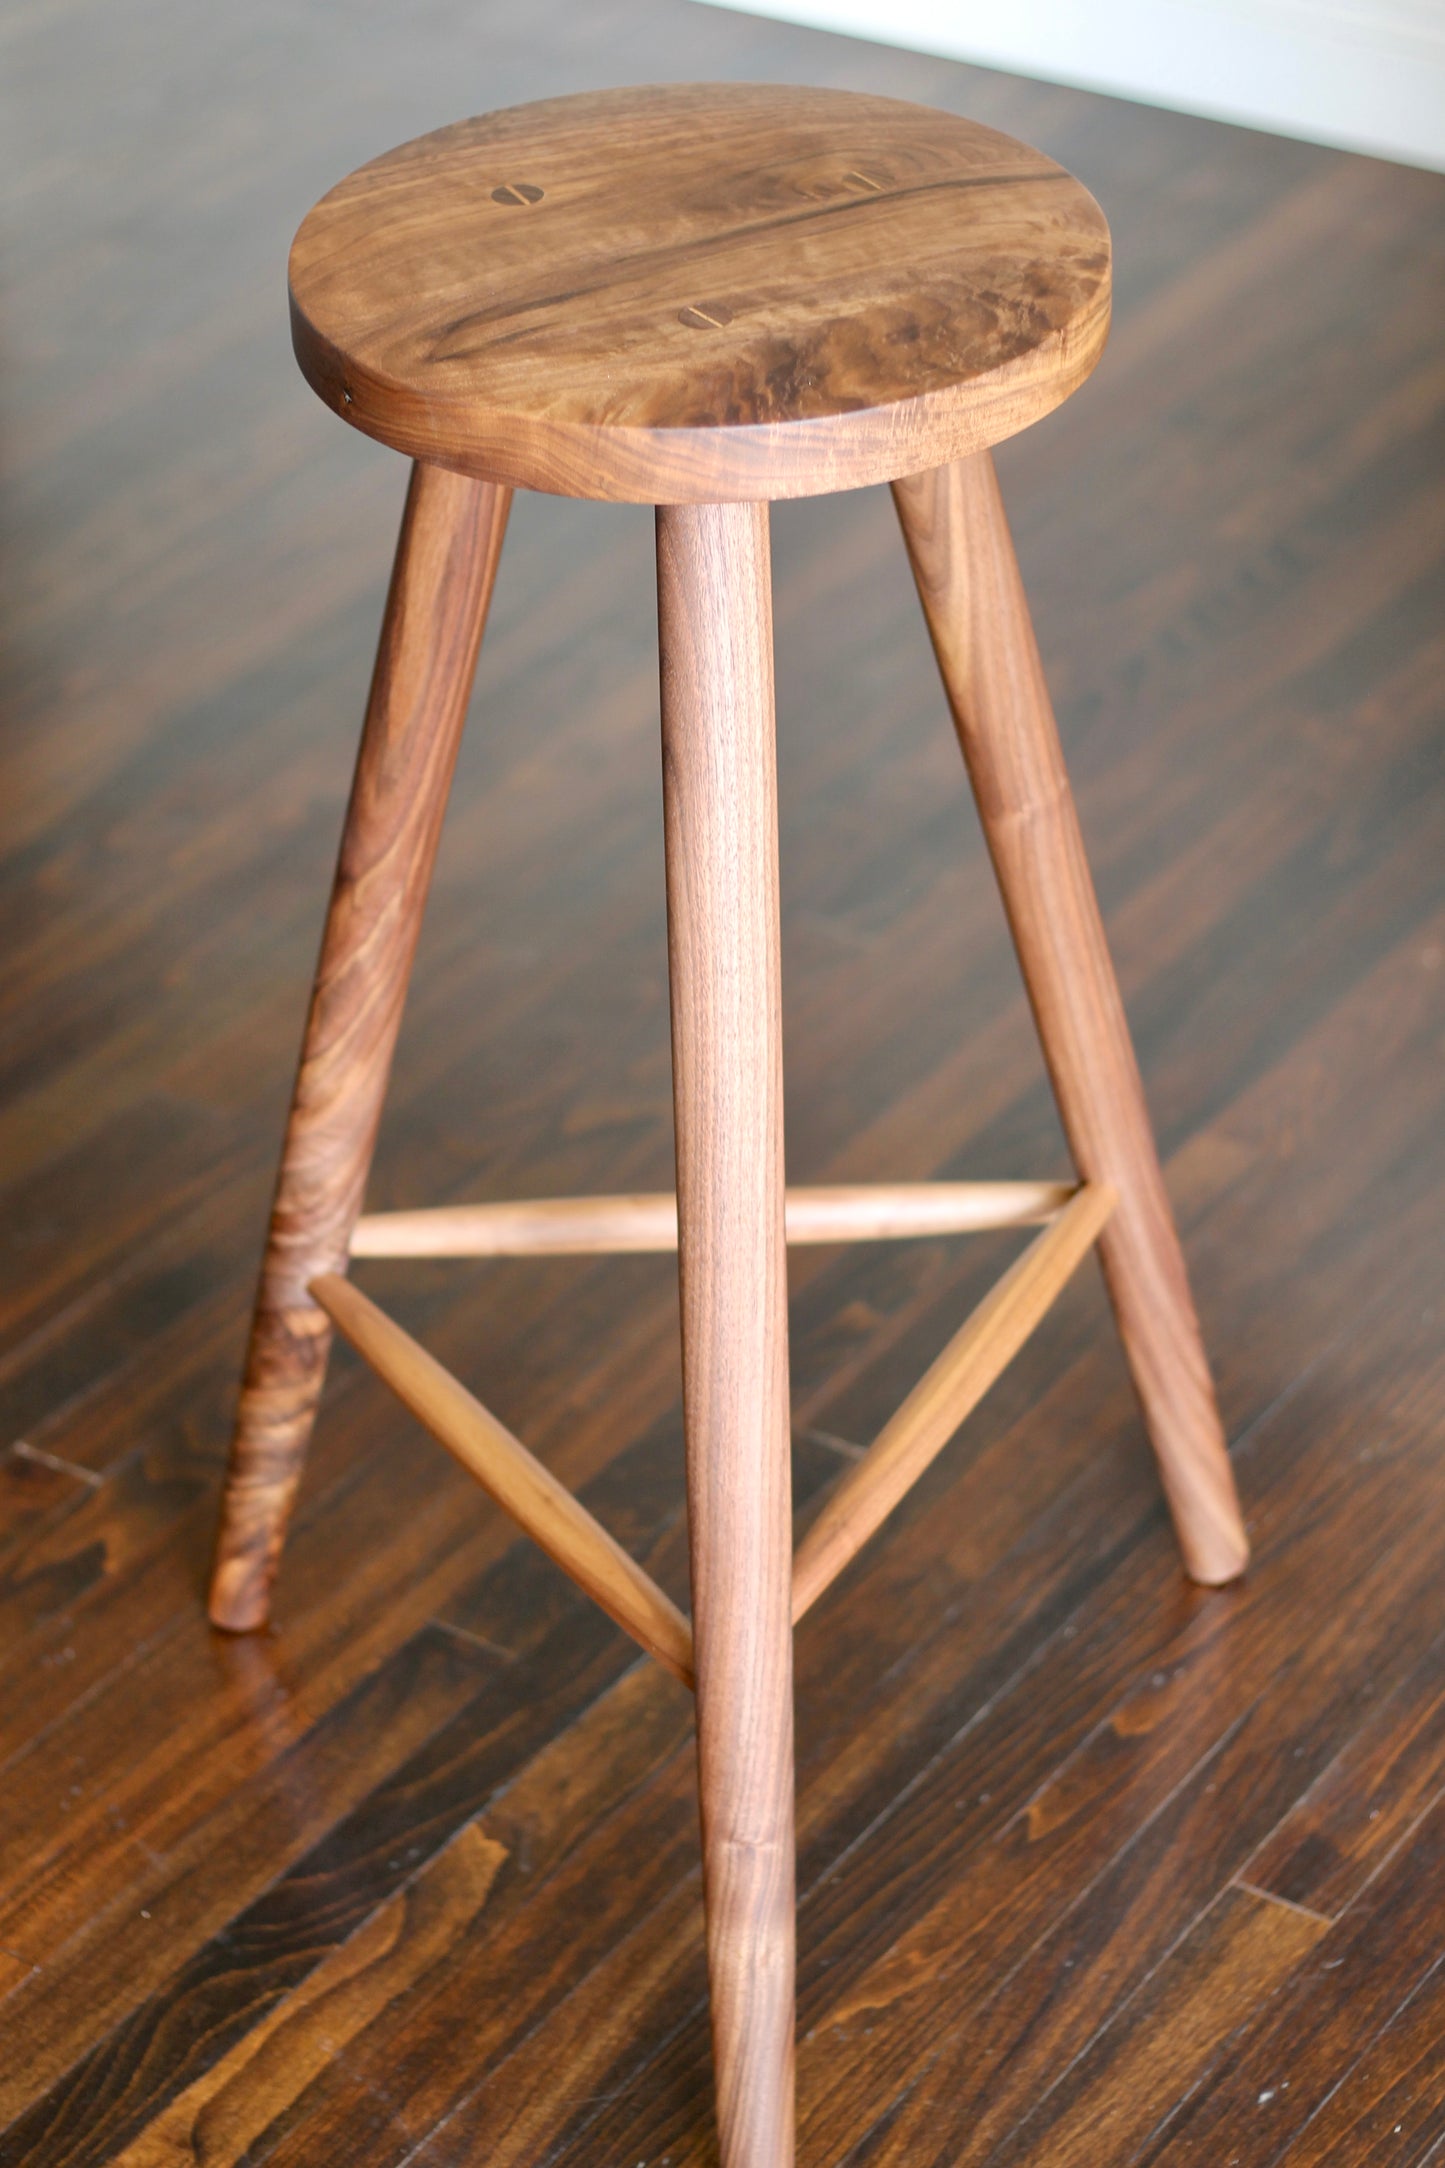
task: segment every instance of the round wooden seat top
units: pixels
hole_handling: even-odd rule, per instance
[[[934,109],[869,95],[778,86],[703,84],[602,91],[506,109],[430,133],[360,168],[320,201],[298,230],[289,269],[297,359],[320,397],[358,428],[413,456],[515,485],[570,495],[647,502],[731,501],[808,495],[921,472],[1011,435],[1062,402],[1095,365],[1107,332],[1110,290],[1109,230],[1092,196],[1059,165],[1006,135]]]

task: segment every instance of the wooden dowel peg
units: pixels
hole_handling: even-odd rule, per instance
[[[874,1441],[832,1493],[795,1554],[792,1614],[796,1623],[862,1547],[950,1439],[1031,1334],[1105,1225],[1116,1199],[1107,1184],[1085,1184],[1062,1214],[1037,1238],[981,1302]]]
[[[654,1658],[691,1689],[694,1683],[692,1632],[679,1609],[566,1488],[473,1395],[403,1329],[342,1276],[324,1274],[310,1285],[313,1299],[401,1401],[541,1548]]]
[[[471,1204],[369,1215],[360,1220],[352,1236],[351,1255],[357,1258],[485,1257],[671,1251],[677,1247],[676,1201],[670,1192]],[[995,1181],[794,1188],[785,1195],[786,1241],[796,1245],[938,1236],[1047,1222],[1067,1205],[1078,1185],[1043,1181]]]

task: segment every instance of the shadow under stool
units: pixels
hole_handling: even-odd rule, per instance
[[[1188,1573],[1211,1584],[1241,1572],[1247,1546],[1205,1357],[988,447],[1049,412],[1089,375],[1107,336],[1109,231],[1090,194],[1052,161],[998,132],[920,106],[848,93],[726,83],[625,90],[551,100],[443,128],[360,169],[320,201],[301,226],[289,264],[296,355],[311,385],[337,414],[415,461],[290,1115],[230,1463],[210,1609],[219,1626],[261,1626],[336,1329],[569,1574],[695,1693],[717,2108],[723,2168],[785,2168],[793,2153],[794,1904],[792,1627],[949,1439],[1096,1243]],[[676,1160],[672,1194],[497,1203],[361,1217],[364,1188],[512,489],[655,504]],[[785,1188],[768,501],[889,481],[1079,1180]],[[692,1596],[691,1622],[507,1429],[346,1278],[351,1256],[468,1256],[675,1248],[679,1262]],[[785,1245],[1037,1223],[1041,1230],[827,1500],[794,1555],[791,1523]]]

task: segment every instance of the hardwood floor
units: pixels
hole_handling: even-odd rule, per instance
[[[349,1355],[337,1357],[267,1637],[216,1636],[202,1606],[218,1484],[280,1133],[402,496],[405,466],[330,420],[286,350],[284,248],[312,198],[366,154],[466,111],[600,82],[726,75],[849,85],[934,101],[1025,136],[1081,174],[1113,220],[1120,280],[1112,349],[1088,388],[999,459],[1236,1459],[1256,1560],[1242,1587],[1204,1592],[1184,1582],[1096,1272],[1090,1267],[892,1521],[798,1629],[800,2157],[806,2168],[1153,2168],[1445,2163],[1445,1245],[1445,977],[1443,181],[1441,177],[672,1],[230,9],[57,0],[0,19],[4,247],[0,1121],[0,2162],[31,2168],[345,2162],[359,2168],[680,2168],[712,2158],[690,1700],[533,1551]],[[514,511],[371,1192],[372,1207],[670,1185],[672,1162],[651,514],[522,497]],[[1063,1173],[1063,1148],[886,491],[781,507],[774,518],[789,1179],[814,1182]],[[356,1271],[686,1601],[674,1264],[669,1258],[363,1264]],[[873,1435],[1024,1234],[793,1255],[794,1475],[799,1519]]]

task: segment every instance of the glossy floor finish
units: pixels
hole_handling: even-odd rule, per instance
[[[220,1639],[201,1609],[216,1492],[276,1150],[405,477],[403,465],[327,417],[286,352],[284,248],[313,197],[362,157],[466,110],[628,77],[809,79],[934,100],[1031,140],[1081,174],[1114,222],[1120,307],[1094,382],[1000,459],[1257,1546],[1245,1586],[1208,1594],[1184,1584],[1092,1266],[885,1532],[799,1628],[800,2156],[806,2168],[1412,2164],[1445,2159],[1445,1060],[1441,178],[669,1],[207,9],[53,0],[0,21],[4,219],[0,1200],[4,1551],[0,1609],[0,2159],[10,2164],[344,2163],[350,2168],[678,2168],[712,2159],[689,1699],[534,1555],[351,1358],[338,1358],[269,1637]],[[516,506],[377,1167],[373,1206],[668,1185],[671,1147],[651,521],[646,512],[529,498]],[[790,1179],[802,1182],[1060,1172],[1059,1138],[886,492],[775,515]],[[675,1301],[667,1258],[358,1268],[357,1276],[484,1396],[679,1597],[686,1591]],[[799,1514],[887,1416],[1013,1246],[982,1238],[795,1257],[793,1372]]]

